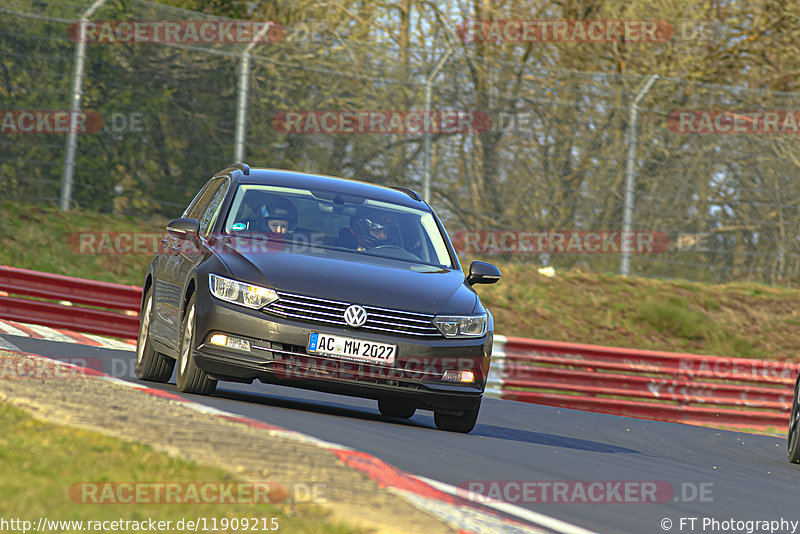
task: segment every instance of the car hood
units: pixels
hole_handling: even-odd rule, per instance
[[[424,313],[453,314],[469,314],[476,308],[477,296],[465,282],[465,275],[460,271],[372,256],[316,248],[306,254],[277,251],[247,253],[229,247],[219,258],[230,271],[233,278],[287,292],[346,302]]]

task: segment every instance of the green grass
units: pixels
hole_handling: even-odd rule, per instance
[[[70,487],[85,482],[231,482],[235,480],[225,471],[170,457],[143,445],[126,442],[96,433],[37,421],[21,410],[0,403],[0,470],[3,474],[3,483],[0,487],[0,517],[32,521],[35,529],[39,516],[57,520],[111,521],[120,519],[138,521],[149,519],[177,522],[182,519],[207,518],[267,518],[267,525],[271,525],[271,518],[277,518],[280,532],[332,534],[355,532],[346,526],[329,522],[324,510],[308,505],[294,505],[291,518],[275,505],[242,503],[232,504],[105,504],[81,503],[80,492],[70,494]],[[214,532],[235,532],[244,530],[218,529]]]
[[[664,301],[657,300],[651,298],[633,303],[639,320],[654,330],[675,337],[690,339],[701,339],[713,332],[705,314],[697,310],[689,309],[687,301],[678,297],[670,296]]]
[[[91,279],[141,286],[146,267],[153,254],[93,254],[81,253],[78,239],[81,232],[163,233],[167,220],[140,220],[127,216],[117,216],[77,211],[65,213],[53,207],[41,207],[0,200],[0,223],[3,227],[0,233],[0,264]]]

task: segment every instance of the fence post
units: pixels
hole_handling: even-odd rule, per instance
[[[269,22],[255,35],[253,41],[248,44],[243,50],[240,57],[239,74],[236,111],[235,128],[234,162],[244,162],[245,141],[248,106],[250,63],[250,53],[254,46],[260,42],[264,36],[272,27],[274,23]]]
[[[60,198],[60,208],[64,211],[68,211],[71,203],[78,132],[75,126],[75,117],[80,113],[86,51],[86,23],[94,12],[104,4],[106,0],[95,0],[89,7],[80,14],[79,23],[78,40],[76,48],[70,100],[70,127],[67,134],[65,160],[64,165]]]
[[[429,203],[431,200],[431,182],[432,146],[431,133],[427,127],[424,133],[424,165],[423,188],[423,199]],[[430,114],[431,109],[432,91],[432,82],[452,52],[452,49],[448,47],[443,55],[432,70],[426,77],[425,84],[424,101],[426,117]],[[423,124],[427,121],[423,120]]]
[[[659,75],[651,75],[640,88],[634,98],[629,109],[629,121],[627,134],[628,150],[626,166],[623,221],[623,236],[628,235],[632,230],[633,220],[635,179],[634,170],[638,139],[638,105],[657,79]],[[630,273],[630,252],[626,247],[622,252],[620,268],[620,274],[627,277]],[[622,238],[621,242],[626,241]]]

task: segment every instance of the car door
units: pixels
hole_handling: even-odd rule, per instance
[[[182,240],[175,237],[176,245],[170,248],[171,254],[165,265],[165,276],[173,287],[170,294],[172,299],[168,308],[170,316],[169,326],[171,334],[177,343],[179,339],[185,291],[196,267],[208,255],[208,238],[222,204],[229,189],[230,182],[228,176],[214,180],[206,190],[198,203],[187,213],[186,218],[196,218],[200,223],[198,240]]]
[[[154,316],[151,326],[151,336],[167,346],[177,350],[179,324],[175,324],[175,307],[180,298],[180,292],[181,288],[176,286],[176,279],[173,273],[175,266],[174,260],[176,252],[179,248],[180,242],[176,237],[165,233],[165,237],[161,240],[159,253],[156,258],[153,269],[154,282],[153,287],[153,310]],[[181,216],[185,218],[196,212],[207,196],[208,189],[213,182],[209,180],[200,190]]]

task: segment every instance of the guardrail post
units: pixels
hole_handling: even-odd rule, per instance
[[[504,378],[506,362],[505,346],[506,340],[505,336],[495,335],[493,345],[492,358],[484,396],[496,398],[502,398],[502,391],[504,383]]]

